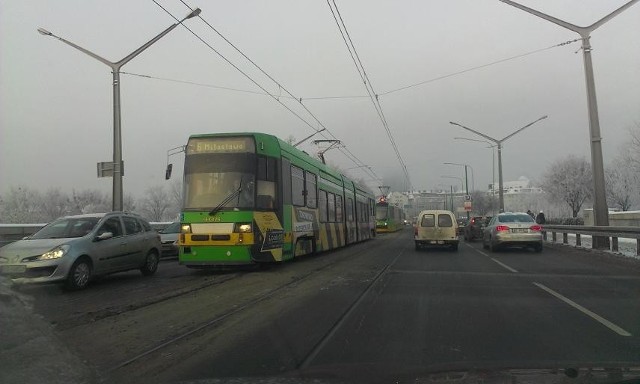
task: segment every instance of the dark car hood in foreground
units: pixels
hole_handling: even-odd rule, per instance
[[[435,367],[409,367],[400,365],[374,364],[313,366],[307,369],[287,373],[277,377],[247,377],[208,379],[180,382],[182,384],[217,384],[221,383],[238,384],[291,384],[295,383],[310,384],[366,383],[421,384],[563,384],[579,383],[584,384],[614,384],[631,384],[640,383],[640,362],[623,364],[619,363],[586,365],[567,365],[559,368],[554,362],[547,368],[527,368],[493,369],[484,368],[440,370]],[[486,362],[475,366],[487,366]]]

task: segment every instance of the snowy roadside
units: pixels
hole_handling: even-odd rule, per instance
[[[63,342],[56,337],[50,325],[43,319],[32,312],[32,299],[28,296],[10,289],[10,283],[4,278],[0,276],[0,343],[0,382],[5,383],[38,384],[43,383],[61,384],[94,382],[92,372],[82,360],[65,347]]]
[[[618,238],[618,251],[616,252],[609,250],[602,250],[602,252],[608,253],[614,255],[623,256],[638,260],[640,260],[640,256],[636,255],[636,239],[622,238]],[[567,245],[573,246],[578,248],[591,249],[592,245],[592,237],[589,235],[581,235],[581,246],[577,247],[576,244],[576,234],[568,234],[568,241]],[[557,238],[556,242],[552,242],[551,232],[547,232],[547,242],[555,244],[562,244],[562,234],[557,232]]]

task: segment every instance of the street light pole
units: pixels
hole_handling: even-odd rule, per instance
[[[471,168],[472,170],[472,176],[473,174],[473,170],[469,165],[465,164],[448,162],[445,162],[442,164],[449,165],[464,166],[465,177],[466,195],[469,196],[468,180],[468,176],[467,167]],[[471,218],[470,217],[470,213],[467,209],[466,214],[467,212],[467,219]]]
[[[541,12],[508,0],[500,0],[503,2],[577,33],[581,36],[587,93],[590,135],[591,160],[594,186],[594,226],[609,226],[604,176],[604,171],[600,130],[591,53],[590,33],[640,0],[631,0],[622,6],[591,25],[586,27],[577,26]],[[593,248],[608,248],[608,238],[599,236],[594,238]]]
[[[122,181],[123,173],[122,150],[121,125],[120,84],[120,69],[123,66],[179,25],[186,20],[199,15],[201,10],[197,8],[180,21],[172,25],[127,56],[116,62],[112,62],[100,56],[65,39],[55,35],[51,32],[42,28],[37,29],[40,34],[53,37],[72,47],[105,64],[112,69],[113,79],[113,161],[112,167],[113,187],[113,195],[112,209],[115,211],[123,211],[123,188]]]
[[[455,125],[474,133],[497,144],[498,151],[499,185],[499,206],[500,212],[504,212],[504,200],[503,187],[502,164],[502,156],[501,152],[502,148],[502,143],[518,133],[541,120],[545,119],[549,116],[545,115],[515,131],[502,139],[498,140],[487,135],[472,129],[455,122],[450,122],[450,124]]]
[[[495,145],[488,141],[484,140],[480,140],[462,137],[454,137],[455,140],[463,140],[479,142],[489,144],[488,148],[492,148],[492,182],[491,186],[492,194],[492,208],[494,216],[495,214],[495,206],[493,205],[493,201],[495,198],[495,161],[496,163],[495,154],[495,149],[497,145]],[[472,180],[472,184],[475,190],[474,182]],[[473,175],[473,168],[472,170],[472,177]]]

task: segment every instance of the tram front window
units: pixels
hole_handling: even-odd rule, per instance
[[[185,210],[194,209],[209,209],[221,205],[221,209],[253,209],[255,205],[255,184],[256,158],[254,154],[243,153],[239,154],[202,154],[187,156],[185,162],[185,183],[184,206]]]
[[[388,215],[388,206],[384,205],[385,206],[377,205],[376,208],[376,220],[386,220]]]

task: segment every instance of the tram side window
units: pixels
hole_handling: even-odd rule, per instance
[[[328,221],[331,222],[335,222],[336,220],[336,212],[335,195],[332,193],[327,193],[328,205],[327,203],[328,209]]]
[[[305,206],[305,200],[304,189],[305,185],[304,176],[304,172],[302,169],[292,165],[291,167],[292,185],[292,204],[296,206]]]
[[[338,195],[336,195],[336,221],[339,222],[343,222],[343,200],[342,196]]]
[[[346,212],[347,220],[348,222],[352,222],[354,221],[353,210],[353,199],[351,198],[347,198],[346,203]]]
[[[317,182],[317,176],[314,174],[309,172],[305,172],[306,180],[306,196],[307,200],[306,205],[309,208],[316,208],[317,206],[316,186]]]
[[[318,196],[319,218],[320,222],[327,222],[328,217],[327,212],[327,192],[322,190],[320,190]]]
[[[257,209],[272,209],[275,207],[276,197],[276,175],[277,163],[275,158],[260,157],[258,167],[257,196]]]
[[[369,218],[369,205],[366,203],[360,203],[362,207],[361,208],[361,215],[360,220],[363,222],[368,222]]]

